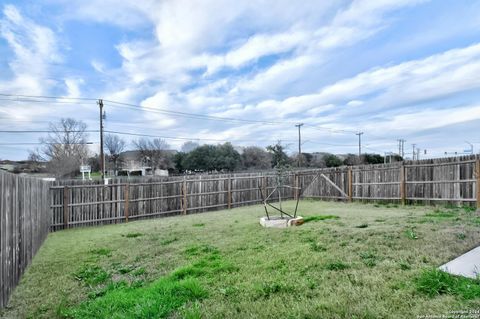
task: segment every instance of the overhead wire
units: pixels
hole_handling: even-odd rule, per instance
[[[153,113],[166,114],[170,116],[174,116],[204,120],[208,120],[238,123],[245,123],[271,125],[293,125],[297,122],[261,120],[246,119],[231,117],[226,117],[185,112],[169,110],[164,108],[144,106],[136,104],[122,102],[106,99],[104,99],[104,104],[109,106]],[[40,95],[27,95],[0,93],[0,95],[7,98],[0,98],[0,100],[19,102],[48,103],[70,104],[77,105],[91,105],[88,101],[97,101],[97,98],[85,97],[73,97]],[[185,137],[177,137],[147,134],[134,133],[114,130],[105,130],[106,133],[134,136],[152,137],[176,140],[193,140],[216,141],[220,142],[228,140],[226,139],[203,138]],[[357,131],[331,128],[308,123],[305,123],[306,127],[317,130],[343,134],[353,134]],[[5,130],[0,133],[47,133],[52,131],[42,130],[33,130],[29,131],[25,130]],[[339,144],[310,141],[310,143],[314,144],[336,146],[343,146],[352,147],[357,145],[351,144]],[[97,130],[89,130],[84,132],[95,133],[100,132]],[[364,146],[365,148],[373,150],[375,149]],[[234,140],[238,142],[247,140]],[[141,129],[146,129],[142,125]]]
[[[247,123],[273,125],[293,125],[297,124],[296,122],[284,121],[260,120],[245,119],[232,117],[226,117],[187,112],[175,111],[159,107],[152,107],[135,104],[116,101],[108,99],[103,99],[104,104],[107,104],[114,107],[121,107],[139,111],[143,111],[162,114],[167,114],[174,116],[207,120]],[[99,99],[88,97],[66,97],[58,96],[36,95],[24,95],[0,93],[0,96],[12,97],[17,99],[4,99],[15,101],[41,103],[50,103],[52,102],[57,103],[80,104],[76,102],[75,103],[67,101],[69,100],[97,101]],[[330,128],[313,124],[305,123],[308,126],[315,129],[335,133],[357,133],[354,131]],[[40,98],[52,100],[58,100],[54,101],[30,100]],[[24,100],[18,99],[19,98],[28,98]],[[59,100],[68,100],[66,101],[57,101]]]

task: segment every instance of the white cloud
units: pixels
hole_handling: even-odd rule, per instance
[[[64,81],[67,88],[67,97],[71,97],[73,98],[80,97],[82,96],[80,86],[81,86],[85,83],[83,79],[79,78],[66,78]]]
[[[3,17],[0,21],[0,37],[4,38],[15,57],[9,61],[9,66],[13,74],[13,78],[7,80],[3,79],[0,83],[0,88],[4,91],[14,93],[18,92],[23,93],[27,92],[30,94],[41,94],[45,92],[57,82],[48,77],[48,72],[49,64],[54,63],[59,63],[61,60],[57,45],[57,40],[53,31],[46,27],[42,26],[27,18],[21,15],[20,11],[13,5],[6,5],[3,10]]]
[[[352,100],[350,101],[346,104],[347,106],[356,107],[360,106],[364,104],[364,102],[360,100]]]
[[[377,107],[391,107],[420,100],[438,97],[475,88],[480,86],[480,79],[476,75],[480,70],[480,44],[476,44],[469,47],[451,50],[418,60],[414,60],[383,68],[379,68],[358,74],[354,77],[342,80],[325,87],[320,91],[319,96],[325,103],[341,102],[346,103],[354,99],[359,99],[368,95],[370,100],[374,100]]]
[[[377,133],[381,133],[386,131],[409,132],[421,131],[453,125],[476,120],[480,120],[480,105],[470,105],[453,108],[446,108],[442,109],[434,108],[429,108],[404,114],[398,114],[387,120],[380,122],[372,123],[366,127],[369,132]]]
[[[392,11],[402,7],[413,5],[422,2],[417,0],[389,1],[353,1],[350,6],[343,10],[340,10],[331,22],[302,33],[296,37],[300,40],[295,45],[301,49],[297,55],[280,61],[265,70],[240,80],[232,92],[245,95],[245,91],[255,94],[265,94],[265,92],[279,91],[288,88],[290,84],[324,63],[333,50],[353,45],[375,34],[384,28],[387,23],[384,16]]]

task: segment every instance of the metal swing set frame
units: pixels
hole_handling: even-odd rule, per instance
[[[300,187],[295,187],[287,185],[280,185],[276,186],[274,190],[266,197],[262,189],[259,185],[259,189],[267,218],[270,221],[270,216],[268,210],[268,206],[280,212],[280,215],[283,220],[283,214],[291,218],[297,218],[297,212],[298,208],[299,200],[305,190],[307,189],[320,177],[324,178],[325,180],[342,193],[342,195],[347,196],[345,193],[326,176],[323,174],[318,173],[308,185],[308,186],[303,189]],[[298,196],[297,194],[295,209],[293,213],[293,216],[282,209],[281,200],[281,192],[280,192],[282,188],[287,188],[294,189],[298,190]],[[268,202],[268,201],[272,196],[276,192],[278,192],[279,207],[277,207]]]

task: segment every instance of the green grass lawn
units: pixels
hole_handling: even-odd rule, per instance
[[[304,200],[300,202],[299,212],[309,219],[304,225],[285,229],[263,229],[258,222],[264,212],[262,205],[191,215],[133,222],[109,226],[73,229],[50,234],[14,293],[8,308],[0,314],[7,318],[286,318],[415,318],[419,315],[439,315],[480,308],[480,282],[439,273],[435,268],[480,243],[480,217],[467,209],[361,204],[350,204]],[[288,202],[285,206],[292,208],[295,202]]]

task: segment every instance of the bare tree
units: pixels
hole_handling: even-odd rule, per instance
[[[188,153],[194,150],[200,146],[198,143],[192,141],[188,141],[184,143],[181,148],[181,151],[185,153]]]
[[[246,147],[241,155],[243,167],[247,169],[267,169],[271,168],[272,159],[272,155],[263,149],[263,148],[252,146]]]
[[[30,157],[34,158],[38,161],[42,160],[47,162],[47,170],[58,177],[73,175],[79,170],[79,166],[88,158],[88,148],[86,144],[87,133],[85,132],[86,124],[71,118],[63,118],[57,123],[49,123],[49,132],[48,137],[40,138],[41,147],[31,153]]]
[[[126,144],[125,140],[121,138],[116,135],[111,134],[107,134],[105,137],[104,141],[104,145],[107,151],[107,154],[114,167],[115,174],[115,176],[117,171],[121,152],[125,149],[126,145]]]
[[[140,160],[145,163],[149,163],[154,170],[158,168],[163,169],[169,169],[172,165],[172,160],[170,156],[167,151],[170,146],[164,139],[156,138],[152,140],[143,138],[133,142],[135,146],[139,152]]]

